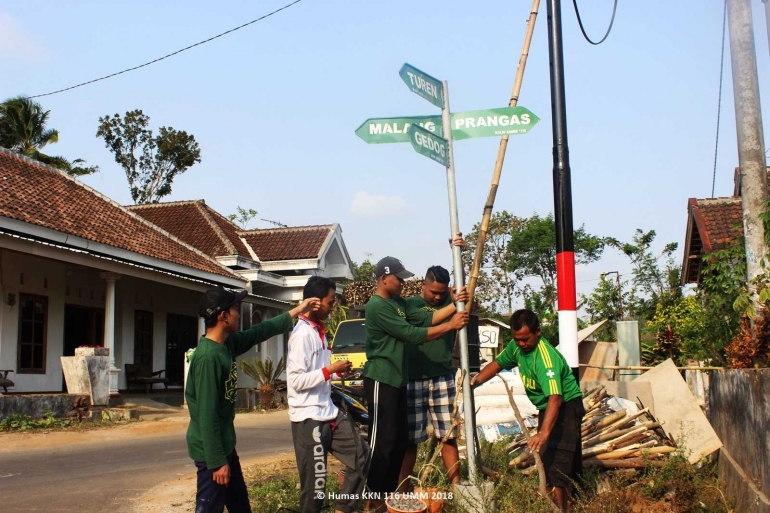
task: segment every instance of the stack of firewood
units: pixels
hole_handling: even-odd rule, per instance
[[[648,408],[643,408],[630,416],[625,409],[615,410],[608,404],[612,397],[608,395],[603,385],[586,394],[583,401],[586,412],[582,424],[582,454],[584,467],[598,467],[611,469],[628,468],[644,468],[649,464],[656,465],[663,464],[659,460],[676,450],[673,443],[663,430],[660,423],[653,417]],[[534,458],[526,447],[526,441],[522,433],[507,448],[514,457],[509,464],[509,468],[524,468],[528,472],[534,470]]]
[[[371,298],[375,291],[377,284],[373,281],[359,281],[350,283],[345,286],[344,297],[346,304],[349,306],[363,305]],[[401,296],[405,298],[420,294],[423,278],[412,278],[405,281],[402,290]]]

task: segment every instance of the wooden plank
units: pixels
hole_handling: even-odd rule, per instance
[[[592,367],[580,367],[580,381],[596,381],[613,380],[614,371],[610,370],[602,369],[606,366],[612,366],[616,364],[618,352],[618,343],[604,342],[585,341],[578,347],[579,357],[579,363],[588,365]]]
[[[722,443],[706,417],[698,405],[697,400],[693,395],[671,359],[669,359],[635,379],[633,383],[650,383],[655,403],[655,417],[663,423],[663,429],[677,444],[681,449],[684,445],[689,451],[689,461],[694,464],[722,447]]]

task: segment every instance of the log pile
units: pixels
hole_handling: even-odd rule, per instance
[[[363,305],[371,298],[375,291],[376,285],[374,281],[359,281],[350,283],[345,286],[344,295],[345,302],[349,306]],[[421,293],[422,278],[412,278],[404,281],[401,297],[407,298]]]
[[[583,401],[586,412],[581,425],[583,467],[596,467],[608,469],[633,468],[643,468],[650,464],[660,466],[665,457],[676,450],[673,443],[661,428],[661,424],[653,417],[648,408],[643,408],[630,416],[626,409],[614,410],[609,403],[612,397],[608,395],[604,387],[600,386],[586,394]],[[513,457],[509,464],[509,468],[519,468],[530,474],[534,469],[534,458],[526,446],[526,441],[523,434],[518,436],[508,445],[507,449]]]

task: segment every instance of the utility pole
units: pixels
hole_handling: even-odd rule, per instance
[[[764,212],[768,194],[767,172],[759,90],[751,5],[749,0],[727,0],[728,8],[729,33],[737,134],[743,216],[743,225],[749,290],[757,307],[759,306],[755,288],[752,281],[763,273],[762,264],[767,252],[764,237],[764,228],[760,215]]]
[[[761,0],[764,4],[765,8],[765,13],[767,30],[768,40],[768,46],[770,50],[770,5],[768,0]]]
[[[556,228],[556,249],[559,334],[559,349],[572,369],[574,376],[578,381],[579,371],[577,328],[575,267],[574,248],[574,233],[572,211],[571,178],[567,133],[566,106],[562,33],[561,0],[547,0],[547,10],[550,74],[553,144],[554,213]]]

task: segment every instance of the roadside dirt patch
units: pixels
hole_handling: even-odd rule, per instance
[[[186,430],[189,418],[180,416],[150,421],[143,420],[117,424],[99,425],[92,427],[84,424],[82,429],[73,428],[61,430],[44,430],[29,432],[13,432],[0,434],[0,453],[22,451],[39,450],[73,444],[107,442],[138,436],[178,431],[182,433]]]
[[[172,513],[193,512],[195,508],[196,476],[194,470],[191,465],[190,474],[185,476],[158,484],[136,500],[132,509],[137,513]],[[241,460],[245,480],[248,486],[267,475],[283,474],[291,472],[296,473],[296,463],[294,459],[288,459],[284,456],[272,456]]]

